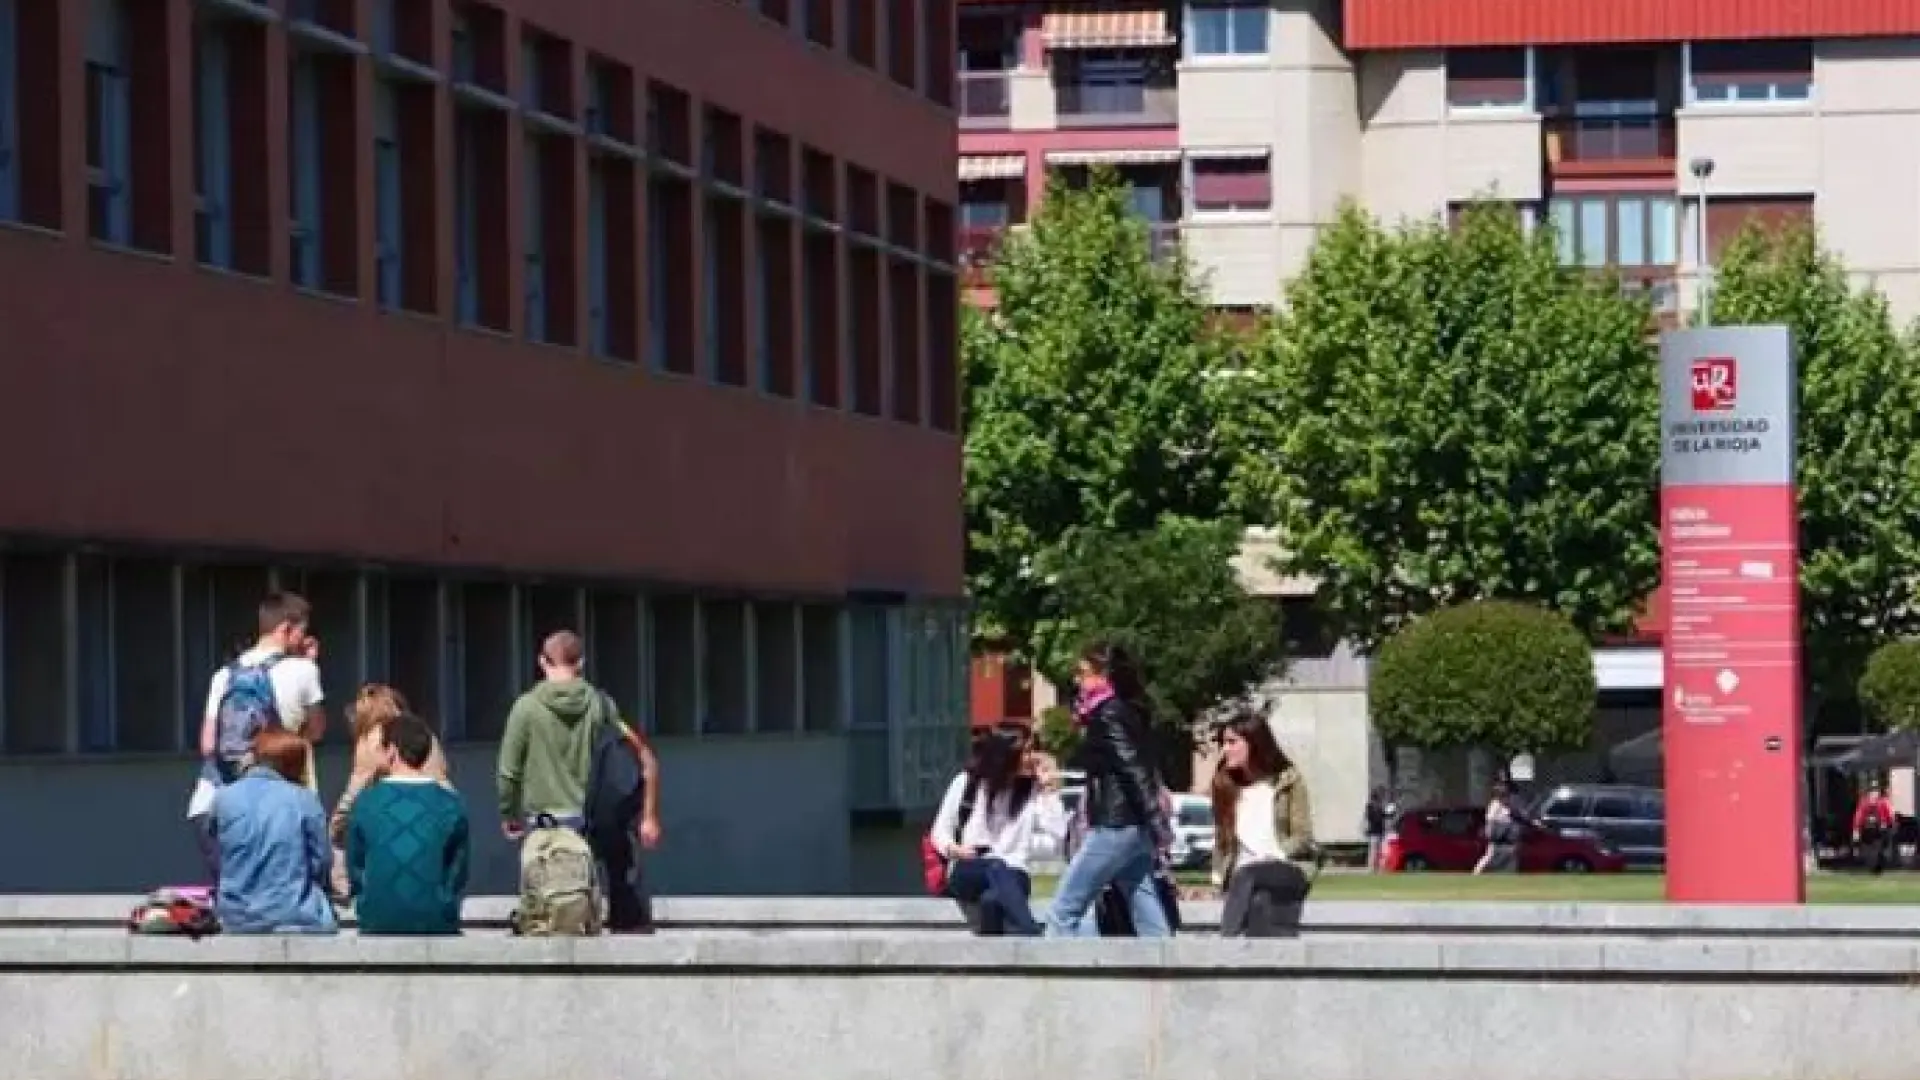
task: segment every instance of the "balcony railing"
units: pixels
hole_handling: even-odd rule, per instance
[[[960,123],[963,128],[998,128],[1007,126],[1010,116],[1010,74],[1006,72],[963,72],[958,77],[958,93]]]
[[[1648,298],[1656,315],[1663,316],[1676,314],[1679,309],[1679,292],[1675,266],[1645,266],[1641,267],[1620,267],[1617,272],[1623,292],[1644,295]]]
[[[962,227],[957,230],[957,256],[964,284],[977,287],[987,284],[986,270],[998,256],[1001,245],[1010,230],[1025,227],[1016,225],[1007,227],[987,226]],[[1149,222],[1147,239],[1150,257],[1156,261],[1171,259],[1179,247],[1182,227],[1176,222]]]
[[[1547,159],[1551,166],[1617,166],[1674,161],[1677,151],[1676,125],[1671,114],[1657,115],[1606,117],[1562,117],[1546,121]]]
[[[1062,83],[1055,86],[1057,121],[1061,127],[1104,127],[1172,125],[1178,123],[1178,90],[1173,86],[1142,83]]]
[[[958,228],[956,252],[964,283],[971,286],[984,284],[987,267],[996,256],[1006,228],[995,226],[974,226]]]

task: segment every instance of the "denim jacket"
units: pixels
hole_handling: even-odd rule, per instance
[[[316,795],[306,787],[288,781],[269,769],[254,767],[237,781],[222,788],[215,799],[213,827],[221,855],[215,908],[224,933],[333,933],[338,925],[327,891],[332,860],[325,813]]]

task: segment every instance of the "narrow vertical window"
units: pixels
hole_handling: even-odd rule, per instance
[[[290,224],[289,241],[291,279],[296,286],[312,289],[321,288],[322,223],[320,117],[317,61],[310,55],[298,55],[292,63],[288,81],[288,160]]]
[[[193,114],[196,258],[201,264],[229,270],[234,267],[232,204],[232,132],[228,109],[230,91],[228,41],[218,25],[203,22],[195,26],[193,53]]]
[[[534,341],[548,341],[547,312],[547,267],[544,244],[545,236],[544,213],[545,195],[542,164],[542,140],[529,135],[524,142],[522,183],[525,263],[525,334]]]
[[[85,81],[86,93],[86,157],[89,198],[89,234],[97,241],[123,245],[131,242],[130,126],[124,9],[117,0],[92,0],[86,47]]]
[[[375,82],[374,170],[375,174],[376,284],[377,302],[384,308],[393,309],[402,306],[405,265],[402,195],[401,132],[396,88],[391,82]]]
[[[19,194],[19,163],[20,157],[18,111],[17,14],[14,0],[0,0],[0,221],[17,221],[20,217]]]

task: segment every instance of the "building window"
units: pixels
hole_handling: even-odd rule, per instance
[[[1706,42],[1687,45],[1685,52],[1690,102],[1696,104],[1791,102],[1804,102],[1810,98],[1813,85],[1813,51],[1810,41],[1756,41],[1748,42]]]
[[[86,162],[88,173],[89,234],[96,240],[117,245],[130,244],[132,220],[130,103],[125,11],[118,0],[97,0],[92,4],[86,48],[85,80],[86,98]]]
[[[1265,156],[1234,158],[1195,158],[1190,161],[1190,201],[1195,215],[1247,213],[1265,214],[1271,210],[1272,192],[1270,160]]]
[[[295,285],[312,289],[321,288],[322,239],[320,110],[317,59],[310,55],[299,55],[294,58],[289,78],[289,140],[290,272]]]
[[[1187,7],[1186,43],[1188,57],[1265,55],[1268,50],[1270,0],[1189,0]]]
[[[478,191],[477,128],[478,116],[470,109],[456,113],[454,189],[457,279],[456,314],[461,323],[470,325],[478,323],[479,313]]]
[[[228,105],[230,89],[227,42],[216,25],[196,25],[192,59],[196,258],[203,265],[229,269],[233,267],[231,204],[232,192],[232,143]]]
[[[17,18],[14,0],[0,0],[0,221],[14,221],[20,218],[19,195],[19,147]]]
[[[402,223],[402,193],[399,107],[395,88],[389,81],[375,82],[375,123],[374,156],[377,299],[382,308],[394,309],[401,306],[404,259]]]
[[[1453,109],[1509,109],[1530,107],[1532,103],[1533,55],[1531,48],[1476,48],[1448,50],[1446,57],[1448,106]]]
[[[1674,267],[1678,262],[1679,224],[1675,198],[1668,196],[1622,195],[1556,197],[1549,205],[1549,216],[1554,228],[1562,264],[1594,269],[1610,267],[1625,271]]]
[[[597,160],[589,165],[587,218],[588,268],[589,347],[594,355],[605,356],[611,353],[607,307],[608,297],[608,272],[607,171],[603,161]]]
[[[525,138],[523,148],[523,212],[525,256],[524,306],[525,332],[529,340],[548,341],[547,312],[547,262],[544,244],[545,240],[544,208],[545,202],[542,138],[530,134]]]

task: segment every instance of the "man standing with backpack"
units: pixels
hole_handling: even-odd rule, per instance
[[[264,729],[282,728],[317,744],[325,731],[324,693],[317,661],[318,642],[309,632],[311,609],[306,599],[289,592],[271,592],[263,599],[258,611],[258,634],[255,644],[212,675],[199,740],[204,784],[217,788],[240,778],[251,758],[253,742]],[[188,815],[196,824],[210,869],[218,875],[207,829],[211,816],[210,801],[197,798]],[[318,791],[312,752],[307,753],[304,781],[309,790]]]
[[[584,645],[576,633],[561,630],[544,639],[538,656],[543,679],[514,703],[507,720],[497,770],[502,829],[509,840],[522,841],[519,929],[523,934],[597,934],[602,874],[610,891],[610,930],[645,930],[648,913],[633,878],[637,869],[631,848],[636,816],[643,841],[657,842],[657,761],[647,745],[622,724],[613,700],[582,677]]]

